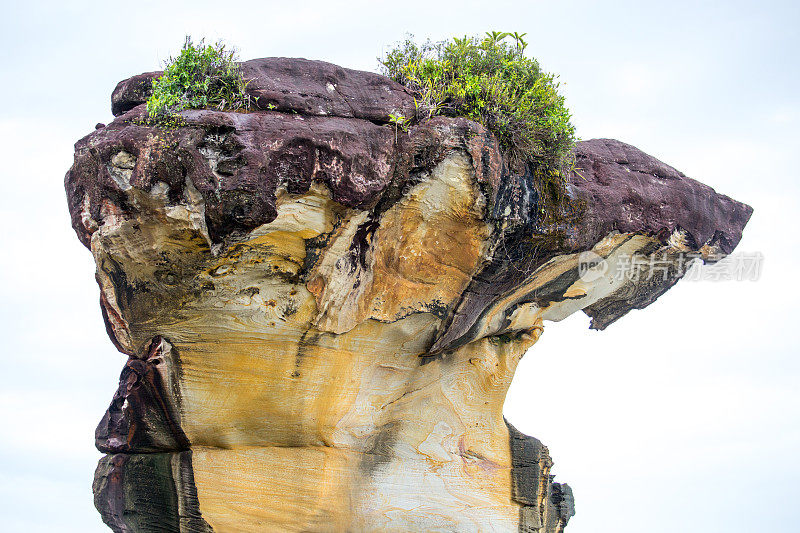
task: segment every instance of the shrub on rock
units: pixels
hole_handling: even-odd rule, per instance
[[[152,119],[165,118],[185,109],[202,108],[215,108],[221,110],[247,110],[250,106],[250,98],[245,92],[246,84],[236,60],[236,51],[227,49],[223,42],[207,45],[202,39],[197,45],[187,36],[179,56],[168,60],[162,76],[153,80],[153,91],[147,102],[148,115]]]

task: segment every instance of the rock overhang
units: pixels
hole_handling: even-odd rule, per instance
[[[420,459],[439,465],[454,457],[481,468],[511,468],[514,486],[507,496],[519,506],[519,524],[555,531],[573,512],[569,487],[543,482],[552,463],[543,445],[502,425],[502,400],[519,357],[540,335],[542,320],[559,320],[580,309],[593,317],[592,327],[602,329],[632,309],[648,306],[686,273],[686,255],[712,261],[734,250],[752,210],[631,146],[608,138],[577,143],[576,164],[565,186],[565,203],[551,202],[532,172],[511,172],[495,139],[483,126],[462,118],[433,117],[398,132],[389,115],[414,116],[413,96],[388,78],[315,61],[270,57],[241,64],[257,109],[248,113],[196,110],[182,111],[179,124],[168,128],[148,124],[144,103],[156,71],[121,81],[111,97],[115,120],[76,143],[76,159],[65,180],[72,221],[79,238],[96,256],[104,319],[114,344],[130,357],[112,405],[97,430],[98,448],[111,454],[172,453],[173,475],[192,467],[185,451],[207,447],[238,453],[239,447],[323,446],[378,458],[388,454],[405,461],[406,446],[414,441]],[[617,279],[581,276],[581,253],[589,252],[612,268],[637,255],[666,261],[663,276]],[[314,407],[349,395],[336,387],[341,376],[362,376],[359,393],[372,399],[364,405],[354,396],[352,409]],[[478,430],[456,429],[469,420],[489,435],[509,434],[511,446],[500,448]],[[422,436],[413,417],[429,411],[441,418]],[[200,474],[215,464],[217,451],[200,453],[194,468]],[[359,467],[375,483],[388,458]],[[105,483],[117,463],[105,461],[98,470],[99,482]],[[277,423],[245,410],[252,405],[265,405]],[[210,373],[230,386],[227,391],[205,377]],[[448,402],[461,408],[439,413],[436,406]],[[111,523],[122,515],[104,507]],[[255,375],[271,386],[250,384]],[[529,463],[538,465],[532,480]],[[219,405],[217,414],[203,406]]]
[[[146,124],[144,105],[150,82],[161,73],[145,73],[119,83],[111,100],[118,117],[110,124],[88,135],[76,145],[76,161],[66,180],[74,228],[85,245],[104,205],[126,205],[127,187],[149,190],[164,182],[171,202],[181,203],[188,185],[203,197],[205,224],[213,248],[232,235],[242,235],[275,218],[275,192],[280,186],[294,194],[307,191],[313,181],[326,183],[334,200],[350,208],[384,210],[454,148],[467,152],[486,200],[486,218],[495,226],[494,239],[508,252],[508,242],[525,240],[520,231],[539,236],[558,235],[558,245],[529,263],[523,274],[496,257],[489,257],[482,273],[495,288],[515,284],[555,255],[587,251],[612,232],[648,235],[665,244],[678,231],[691,249],[730,253],[738,242],[752,210],[629,145],[605,138],[577,143],[575,168],[568,177],[567,196],[579,214],[543,222],[540,210],[554,207],[538,200],[542,195],[531,173],[513,174],[504,163],[497,141],[479,124],[460,118],[436,117],[412,126],[400,136],[388,123],[389,113],[412,113],[413,99],[401,86],[379,75],[354,71],[317,61],[270,58],[242,63],[250,93],[270,100],[254,112],[184,111],[180,128],[161,128]],[[517,249],[507,254],[513,263],[537,255],[530,249]],[[471,326],[453,311],[451,318],[463,335]],[[460,315],[486,312],[481,304]],[[115,167],[121,158],[132,168]],[[447,341],[436,346],[438,352],[451,344]]]

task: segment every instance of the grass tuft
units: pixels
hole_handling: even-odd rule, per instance
[[[559,84],[555,76],[543,71],[536,60],[525,56],[524,34],[491,31],[482,38],[467,36],[439,42],[428,41],[418,46],[410,36],[380,59],[384,74],[407,87],[415,95],[418,121],[435,115],[462,116],[483,124],[496,136],[512,168],[519,173],[527,166],[545,182],[563,182],[574,161],[573,153],[575,134],[570,115],[562,96],[558,93]]]

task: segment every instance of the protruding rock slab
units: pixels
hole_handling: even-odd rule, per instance
[[[554,201],[531,173],[510,173],[495,140],[483,126],[464,119],[437,117],[399,131],[388,123],[389,114],[413,115],[413,98],[388,78],[313,61],[272,58],[242,64],[259,109],[250,113],[185,111],[177,128],[148,125],[143,103],[155,72],[120,82],[111,100],[117,119],[79,141],[66,185],[73,227],[95,256],[104,319],[115,347],[129,356],[113,401],[97,430],[97,447],[108,454],[97,468],[94,500],[105,522],[116,531],[562,531],[574,510],[570,487],[552,482],[550,453],[538,440],[520,434],[503,420],[502,405],[518,361],[540,336],[544,323],[584,309],[601,329],[632,309],[648,305],[684,275],[689,254],[708,260],[733,250],[752,211],[628,145],[608,139],[578,144],[577,165],[562,200]],[[657,257],[668,264],[662,276],[614,276],[620,266],[636,258]],[[584,251],[593,258],[587,274]]]
[[[246,92],[251,98],[251,105],[257,109],[296,113],[309,116],[325,116],[364,119],[377,122],[388,123],[392,114],[410,118],[415,115],[414,97],[401,85],[383,76],[372,73],[345,68],[327,62],[294,58],[262,58],[241,63],[241,72],[247,83]],[[152,92],[152,81],[162,75],[161,70],[137,75],[119,82],[112,95],[112,112],[116,117],[144,103]]]

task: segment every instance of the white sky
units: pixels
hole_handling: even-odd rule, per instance
[[[763,275],[759,282],[682,282],[645,311],[636,311],[602,333],[587,331],[588,319],[581,315],[547,327],[543,337],[522,362],[505,409],[510,422],[549,445],[558,480],[572,484],[578,509],[568,533],[794,533],[800,520],[800,394],[798,350],[793,331],[798,322],[798,242],[800,89],[798,67],[800,11],[794,2],[576,2],[551,0],[547,2],[233,2],[15,2],[4,0],[0,28],[0,176],[0,225],[4,259],[0,264],[0,527],[4,531],[106,531],[93,507],[90,484],[98,454],[93,447],[93,430],[111,399],[124,358],[114,350],[103,329],[91,257],[71,232],[62,183],[76,140],[110,118],[109,95],[118,80],[156,67],[179,48],[184,35],[222,37],[240,48],[242,57],[295,56],[327,60],[349,67],[375,70],[377,56],[406,32],[435,39],[494,30],[528,32],[529,51],[547,69],[559,73],[581,138],[614,137],[634,145],[756,209],[738,250],[765,254]]]

